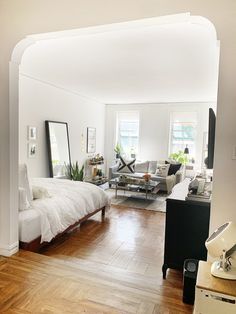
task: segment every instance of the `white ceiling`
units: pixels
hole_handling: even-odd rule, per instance
[[[136,29],[117,30],[108,32],[76,36],[68,38],[45,40],[41,40],[27,49],[24,54],[21,65],[21,73],[97,100],[106,104],[150,103],[163,102],[216,102],[217,92],[218,66],[218,45],[212,29],[199,24],[184,22],[182,23],[168,24],[152,26]]]

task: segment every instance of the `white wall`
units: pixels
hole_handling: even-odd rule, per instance
[[[105,150],[105,154],[108,161],[108,165],[111,164],[114,159],[114,148],[116,141],[116,117],[118,111],[139,111],[140,119],[139,142],[139,150],[138,159],[143,160],[156,160],[167,159],[169,152],[169,137],[171,112],[185,112],[192,111],[197,113],[197,120],[196,155],[196,168],[201,169],[203,137],[203,133],[208,131],[208,109],[211,107],[215,109],[216,105],[208,103],[199,103],[183,104],[177,103],[175,104],[153,104],[131,105],[106,105],[106,129]]]
[[[19,135],[19,159],[20,163],[26,163],[28,167],[29,175],[33,177],[45,177],[49,176],[48,159],[46,143],[45,124],[45,120],[50,120],[68,122],[71,156],[72,161],[79,161],[80,165],[89,157],[86,151],[86,145],[87,127],[96,127],[96,151],[104,155],[104,135],[105,113],[105,105],[53,86],[21,75],[20,82]],[[28,158],[27,151],[28,140],[27,139],[27,126],[37,126],[38,136],[36,143],[38,150],[35,158]]]
[[[125,0],[120,1],[114,0],[87,1],[81,0],[53,0],[49,1],[5,0],[0,2],[0,32],[3,32],[1,39],[0,88],[0,208],[0,254],[13,254],[18,239],[17,182],[18,153],[18,86],[17,73],[21,58],[11,63],[11,76],[9,81],[9,64],[12,52],[17,43],[30,34],[78,28],[132,20],[149,17],[185,12],[189,12],[193,15],[203,16],[211,21],[216,28],[217,36],[221,42],[219,87],[217,117],[216,145],[213,194],[213,200],[211,208],[211,229],[228,220],[236,220],[235,204],[236,200],[235,188],[236,184],[236,161],[232,159],[232,151],[236,143],[235,137],[236,131],[235,115],[236,103],[235,75],[236,71],[236,39],[235,35],[236,23],[235,15],[236,7],[236,0],[221,1],[209,0],[182,0],[178,1],[168,0],[157,0],[153,1],[141,0]],[[47,20],[48,12],[53,12]]]

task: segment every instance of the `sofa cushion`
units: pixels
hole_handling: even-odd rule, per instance
[[[181,168],[182,164],[180,163],[171,163],[167,161],[165,161],[166,164],[170,164],[169,170],[168,171],[168,175],[172,175],[173,174],[175,175],[177,171]]]
[[[160,177],[159,175],[153,174],[151,176],[151,180],[160,182],[161,183],[166,183],[166,177]]]
[[[136,163],[135,166],[135,172],[140,173],[144,173],[148,172],[149,165],[149,161],[145,161],[145,162]]]
[[[169,171],[170,165],[171,164],[159,164],[161,165],[157,165],[156,175],[160,176],[161,177],[167,177]]]
[[[118,169],[119,174],[120,173],[134,173],[135,169],[134,170],[135,164],[135,159],[130,160],[126,160],[121,157],[120,156],[120,161]]]
[[[148,173],[155,174],[157,169],[157,161],[149,161],[149,164]]]
[[[157,164],[165,164],[165,160],[157,160]]]

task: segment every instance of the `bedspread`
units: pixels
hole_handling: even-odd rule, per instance
[[[41,220],[41,242],[47,241],[48,242],[52,240],[56,235],[62,232],[88,214],[109,204],[109,199],[106,193],[98,187],[92,184],[84,182],[65,180],[66,179],[43,178],[35,178],[30,180],[31,185],[36,186],[42,186],[48,190],[50,197],[38,199],[32,201],[31,209],[34,209],[40,212]]]

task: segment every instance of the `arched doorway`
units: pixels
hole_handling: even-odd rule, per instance
[[[186,21],[193,23],[198,23],[205,27],[211,28],[217,42],[215,29],[211,22],[202,17],[189,16],[191,14],[177,14],[179,15],[168,16],[134,21],[125,23],[104,25],[102,26],[54,33],[34,35],[26,38],[17,44],[13,51],[10,66],[10,105],[11,109],[10,122],[11,127],[10,142],[11,149],[10,160],[11,174],[10,181],[12,200],[11,208],[13,217],[12,222],[12,227],[7,231],[13,234],[11,236],[12,242],[6,250],[1,253],[4,255],[10,255],[14,253],[18,250],[18,237],[17,228],[18,224],[17,217],[18,208],[17,201],[17,180],[15,180],[18,167],[18,106],[19,98],[18,100],[19,90],[19,65],[20,67],[22,57],[27,48],[40,40],[55,38],[76,36],[100,32],[107,32],[118,29],[126,29],[143,27],[147,27],[152,25],[170,23],[176,23]]]

